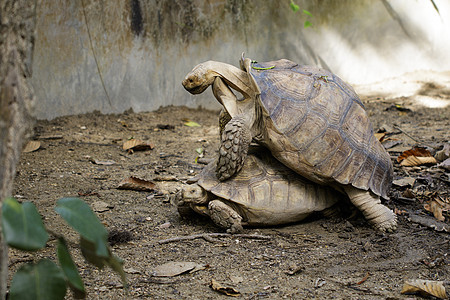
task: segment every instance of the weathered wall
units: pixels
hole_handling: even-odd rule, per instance
[[[321,65],[330,69],[351,83],[365,83],[419,69],[450,70],[450,2],[434,0],[439,9],[439,15],[429,0],[334,1],[330,0],[295,1],[300,7],[311,11],[313,27],[303,28],[306,15],[291,12],[289,1],[227,0],[155,0],[151,1],[135,0],[50,1],[38,0],[37,35],[33,69],[33,83],[38,99],[37,118],[52,118],[57,116],[99,110],[105,113],[120,112],[131,107],[136,111],[153,110],[166,105],[184,105],[195,107],[217,108],[217,102],[211,98],[211,93],[194,97],[183,90],[181,80],[197,63],[211,59],[237,64],[241,52],[258,61],[287,58],[301,63]]]

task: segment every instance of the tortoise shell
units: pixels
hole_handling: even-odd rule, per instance
[[[343,185],[350,184],[359,189],[371,191],[385,199],[393,177],[393,169],[389,154],[375,137],[363,104],[351,86],[329,71],[315,67],[299,65],[291,61],[283,59],[276,61],[260,63],[252,62],[247,71],[259,90],[260,112],[264,119],[263,137],[260,142],[268,147],[274,156],[290,168],[309,179],[324,184],[331,184],[336,181]]]
[[[223,181],[218,180],[215,171],[215,161],[208,164],[199,175],[197,184],[215,196],[209,198],[219,198],[223,199],[240,214],[248,225],[275,225],[299,221],[314,212],[321,211],[332,206],[344,196],[332,188],[321,186],[302,177],[277,161],[268,151],[258,146],[258,151],[248,156],[241,171],[229,180]]]

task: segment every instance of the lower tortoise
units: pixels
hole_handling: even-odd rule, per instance
[[[216,225],[226,229],[230,233],[236,233],[242,231],[242,226],[261,226],[285,224],[300,221],[315,212],[319,212],[327,209],[346,196],[331,188],[321,186],[302,177],[278,162],[268,151],[261,147],[252,147],[241,171],[232,178],[225,181],[219,181],[215,173],[215,161],[207,165],[198,176],[195,183],[185,188],[178,197],[178,209],[181,215],[185,215],[191,210],[211,218]]]

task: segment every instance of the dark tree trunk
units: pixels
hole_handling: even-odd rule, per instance
[[[31,65],[34,41],[35,21],[36,11],[35,13],[36,2],[23,0],[0,0],[0,201],[11,195],[13,186],[13,182],[16,172],[16,166],[20,155],[24,137],[31,127],[32,123],[31,113],[34,100],[33,93],[29,81],[31,74]],[[0,233],[0,299],[4,299],[6,290],[8,266],[8,249]]]

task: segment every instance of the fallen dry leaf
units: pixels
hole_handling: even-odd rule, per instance
[[[380,133],[374,133],[375,137],[381,142],[383,141],[385,136],[386,136],[387,132],[384,132]]]
[[[437,297],[441,299],[447,299],[445,288],[442,281],[438,281],[424,280],[416,279],[418,280],[407,281],[405,282],[401,292],[403,294],[415,293],[419,293],[425,295],[431,295]]]
[[[146,142],[142,140],[138,139],[130,139],[123,144],[123,150],[125,150],[130,151],[128,150],[139,151],[151,150],[154,148],[154,144]]]
[[[405,178],[398,179],[393,181],[392,184],[398,186],[402,187],[406,187],[408,186],[413,187],[414,183],[415,183],[415,179],[411,177],[403,177]]]
[[[135,177],[131,176],[131,177],[125,179],[120,182],[117,188],[120,189],[127,189],[141,191],[152,191],[154,190],[156,186],[153,182],[145,180]]]
[[[445,218],[442,213],[442,208],[443,208],[437,201],[433,200],[428,203],[425,203],[424,206],[425,209],[433,214],[436,219],[440,221],[445,221]]]
[[[416,166],[426,164],[436,164],[437,160],[433,157],[429,151],[422,147],[415,147],[413,148],[405,151],[397,158],[397,162],[398,162],[403,166]]]
[[[198,267],[199,264],[195,262],[169,262],[162,265],[156,267],[152,272],[152,276],[159,277],[171,277],[179,275],[190,271]]]
[[[240,292],[235,289],[231,287],[226,287],[217,282],[216,280],[212,279],[210,285],[210,286],[213,290],[226,295],[229,296],[237,297],[241,295]]]
[[[39,141],[29,141],[23,149],[23,153],[27,153],[35,151],[39,149],[41,145]]]

